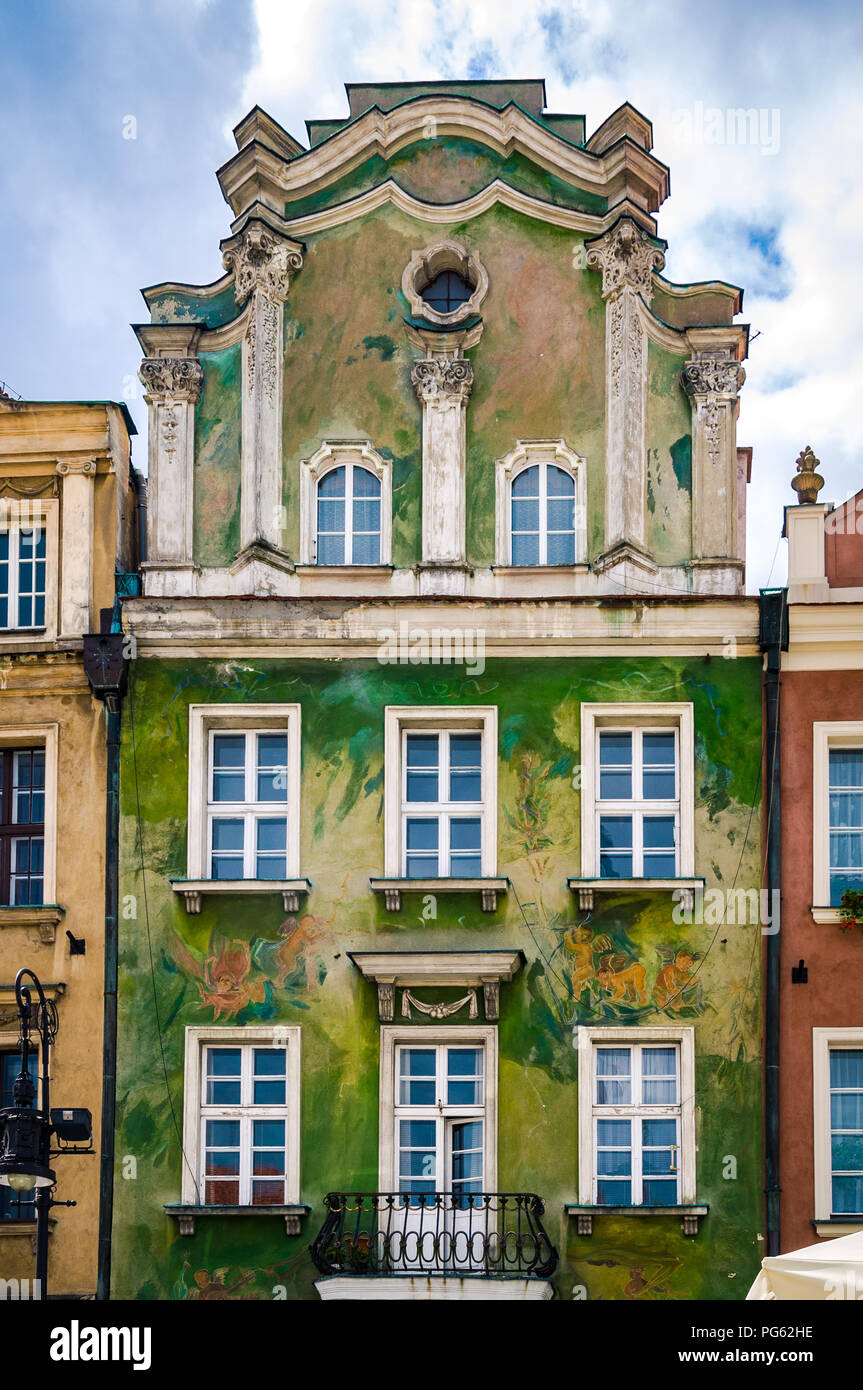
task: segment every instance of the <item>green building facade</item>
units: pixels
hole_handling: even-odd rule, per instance
[[[151,322],[137,327],[150,417],[148,539],[142,594],[122,606],[131,661],[121,764],[119,1041],[112,1295],[126,1299],[727,1298],[742,1297],[762,1257],[760,882],[761,671],[755,602],[742,594],[747,453],[735,444],[745,336],[734,286],[670,284],[654,216],[667,193],[667,169],[652,155],[650,122],[624,105],[586,140],[583,117],[547,114],[542,82],[351,86],[345,122],[309,122],[307,150],[257,107],[236,128],[238,152],[218,173],[234,219],[222,247],[225,275],[204,288],[165,282],[145,291]]]

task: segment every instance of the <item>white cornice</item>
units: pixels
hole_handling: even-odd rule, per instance
[[[797,605],[789,605],[789,649],[782,654],[782,670],[805,670],[841,671],[863,669],[863,602],[852,602]]]
[[[477,987],[488,981],[509,981],[525,962],[522,950],[480,951],[405,952],[349,952],[349,957],[365,979],[407,988],[428,985],[442,985],[454,984]]]
[[[246,599],[127,599],[123,609],[125,629],[135,635],[140,655],[167,657],[182,655],[237,657],[297,657],[307,659],[376,659],[389,632],[444,629],[452,634],[483,632],[485,657],[533,658],[602,656],[631,654],[728,657],[729,651],[740,657],[759,656],[757,598],[675,601],[624,599],[617,601],[570,600],[478,602],[450,600],[436,604],[421,600],[369,601],[332,598],[313,601]]]
[[[258,141],[246,146],[217,170],[222,192],[235,213],[241,211],[249,190],[258,181],[270,192],[277,187],[288,198],[309,194],[347,173],[374,152],[388,159],[420,137],[432,142],[447,137],[474,137],[506,158],[514,149],[554,174],[600,196],[608,196],[623,171],[649,191],[647,200],[639,199],[646,211],[656,210],[668,194],[668,170],[632,139],[622,139],[600,157],[573,146],[512,105],[500,111],[465,98],[436,95],[399,106],[386,113],[375,107],[304,154],[288,161]]]
[[[590,214],[563,207],[522,192],[497,178],[475,195],[455,203],[435,204],[422,201],[406,191],[393,179],[388,179],[367,192],[323,210],[291,219],[287,223],[291,235],[300,238],[362,217],[382,206],[389,204],[417,220],[437,225],[454,224],[477,217],[497,204],[544,222],[595,235],[600,234],[611,226],[625,213],[637,218],[650,232],[655,233],[655,222],[634,204],[627,202],[602,215]]]

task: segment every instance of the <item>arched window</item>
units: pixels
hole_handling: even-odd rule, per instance
[[[575,563],[575,481],[571,475],[553,464],[539,463],[523,470],[513,479],[511,491],[511,563],[515,566],[570,565]]]
[[[381,563],[381,482],[376,475],[360,465],[351,462],[331,469],[320,478],[317,486],[316,563],[320,565],[377,565]]]

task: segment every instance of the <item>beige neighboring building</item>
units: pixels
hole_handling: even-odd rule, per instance
[[[56,1158],[57,1201],[74,1200],[78,1206],[53,1209],[49,1257],[49,1294],[91,1296],[96,1293],[100,1176],[106,892],[106,744],[104,707],[92,694],[83,666],[83,635],[100,631],[100,611],[114,605],[115,575],[137,567],[136,495],[130,457],[130,434],[136,431],[124,407],[115,403],[19,402],[0,395],[0,944],[0,1105],[11,1105],[11,1086],[18,1069],[14,978],[21,967],[33,969],[58,1007],[59,1031],[52,1061],[51,1105],[86,1107],[93,1113],[94,1155]],[[0,1278],[28,1279],[34,1276],[35,1226],[31,1208],[8,1187],[0,1187]]]

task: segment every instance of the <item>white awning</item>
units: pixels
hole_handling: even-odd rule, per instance
[[[747,1300],[842,1300],[863,1298],[863,1230],[763,1260],[761,1270],[747,1295]]]

